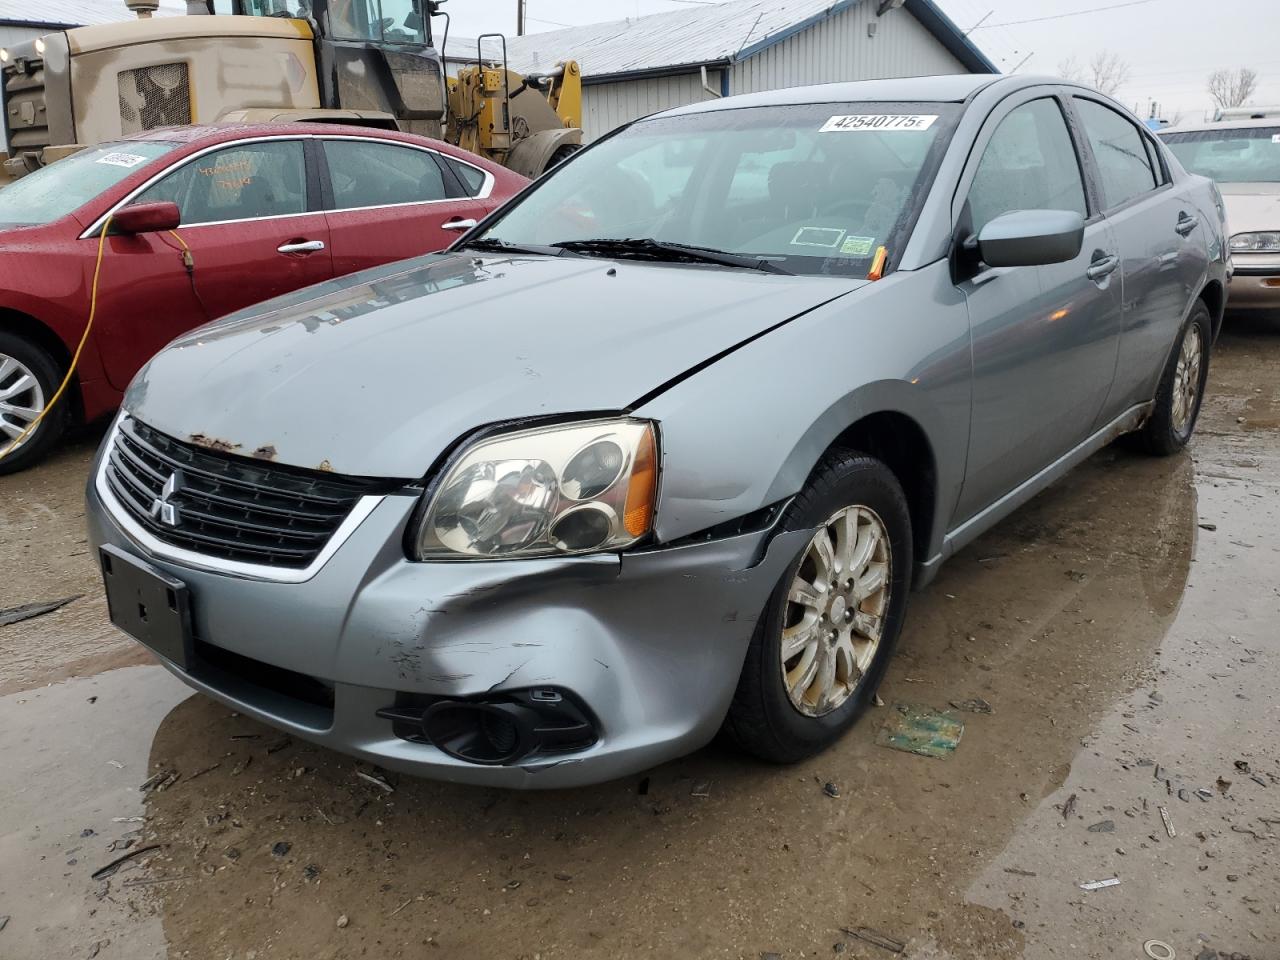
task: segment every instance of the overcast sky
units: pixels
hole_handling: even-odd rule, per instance
[[[1260,87],[1252,102],[1280,104],[1280,0],[953,0],[934,0],[965,30],[991,14],[970,36],[1004,72],[1012,69],[1030,54],[1018,72],[1057,73],[1058,63],[1072,55],[1084,67],[1098,52],[1113,51],[1129,62],[1132,77],[1117,96],[1144,114],[1154,98],[1167,118],[1181,111],[1186,119],[1198,119],[1212,103],[1205,91],[1205,79],[1214,69],[1250,66],[1260,74]],[[542,32],[575,25],[685,8],[698,0],[527,0],[528,33]],[[486,30],[514,33],[516,0],[452,0],[447,4],[457,35],[473,37]]]

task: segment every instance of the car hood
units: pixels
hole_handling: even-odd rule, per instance
[[[1231,234],[1280,230],[1280,183],[1224,183],[1219,185],[1227,212],[1228,227]]]
[[[125,399],[126,410],[171,436],[246,455],[354,475],[417,478],[458,438],[479,427],[501,421],[547,415],[620,411],[711,359],[789,319],[866,284],[859,279],[768,275],[744,270],[593,259],[445,254],[394,264],[320,284],[220,320],[175,340],[139,373]]]

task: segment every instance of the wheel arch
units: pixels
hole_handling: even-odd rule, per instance
[[[62,339],[51,327],[32,315],[10,307],[0,306],[0,329],[25,338],[47,352],[54,359],[60,373],[65,374],[71,362],[71,353]],[[77,371],[68,385],[68,396],[63,399],[71,401],[73,414],[76,420],[83,420],[83,404]]]
[[[1211,342],[1215,342],[1221,329],[1225,312],[1227,294],[1224,286],[1218,279],[1212,279],[1207,282],[1198,295],[1198,299],[1204,302],[1210,313],[1212,319]]]
[[[874,457],[884,463],[896,477],[906,496],[912,522],[913,552],[919,565],[933,554],[932,546],[939,494],[936,455],[923,426],[913,417],[899,410],[882,410],[866,414],[840,432],[823,453],[836,449],[856,450]]]

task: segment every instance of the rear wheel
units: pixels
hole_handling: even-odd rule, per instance
[[[1136,437],[1138,444],[1150,454],[1166,456],[1181,450],[1192,436],[1201,406],[1208,374],[1210,345],[1212,340],[1212,321],[1208,308],[1198,300],[1181,332],[1179,343],[1162,376],[1151,415]]]
[[[61,377],[57,364],[46,351],[27,340],[14,334],[0,332],[0,475],[16,472],[29,467],[45,457],[65,430],[67,419],[65,406],[61,405],[45,415],[38,425],[15,446],[9,449],[39,417],[57,390]]]
[[[746,751],[775,762],[795,762],[826,748],[851,727],[875,695],[902,626],[912,560],[911,521],[905,497],[893,473],[880,461],[862,454],[842,451],[827,455],[783,518],[784,529],[814,531],[800,555],[789,565],[754,633],[724,729],[725,737]]]

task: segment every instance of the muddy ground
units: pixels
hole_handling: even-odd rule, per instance
[[[892,960],[896,953],[849,932],[871,927],[918,958],[1143,958],[1146,940],[1165,941],[1179,958],[1280,958],[1280,436],[1280,326],[1232,321],[1219,344],[1201,428],[1188,454],[1155,461],[1112,446],[953,559],[932,587],[914,596],[903,641],[881,692],[886,702],[831,752],[791,769],[760,766],[716,746],[631,779],[569,792],[511,793],[392,777],[393,794],[358,778],[353,760],[278,735],[183,687],[109,626],[82,530],[81,485],[96,437],[89,434],[38,471],[0,479],[0,607],[83,594],[58,612],[0,629],[0,903],[0,958],[389,958],[844,957]],[[897,701],[940,708],[979,697],[992,713],[960,713],[966,727],[955,755],[939,760],[876,747],[875,734]],[[137,787],[159,769],[183,774],[170,788],[143,794]],[[92,875],[122,853],[155,846],[100,880]],[[1079,883],[1115,877],[1120,884],[1088,892]]]

